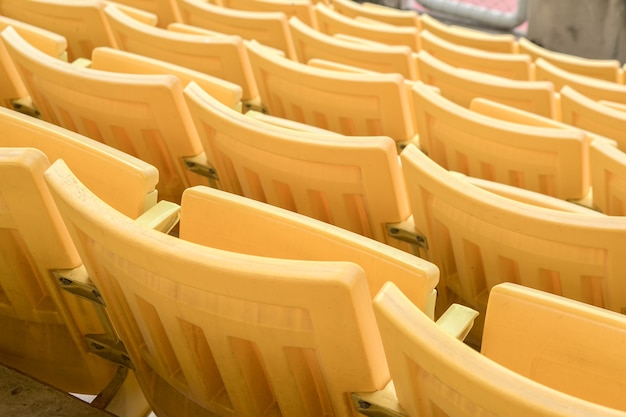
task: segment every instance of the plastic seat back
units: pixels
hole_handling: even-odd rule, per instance
[[[361,17],[386,23],[397,26],[420,27],[420,16],[415,10],[402,10],[373,3],[359,3],[349,0],[335,0],[332,4],[335,11],[348,17],[355,18]]]
[[[464,107],[469,107],[471,100],[477,97],[485,98],[547,117],[552,118],[556,115],[556,107],[554,95],[554,88],[551,83],[543,81],[522,81],[503,78],[484,73],[456,68],[434,57],[424,50],[418,53],[418,72],[421,81],[439,88],[443,96]]]
[[[158,26],[163,28],[172,23],[178,23],[182,21],[176,0],[115,0],[115,2],[130,6],[137,9],[146,11],[157,16],[157,22]]]
[[[554,389],[585,400],[626,412],[622,376],[626,370],[626,360],[622,359],[620,345],[626,341],[626,320],[623,315],[561,297],[509,283],[496,285],[491,291],[487,313],[481,353],[492,360],[524,376]]]
[[[284,52],[290,58],[295,59],[295,53],[289,29],[287,16],[281,12],[261,12],[231,9],[196,0],[178,0],[183,23],[231,35],[237,35],[247,40],[255,40],[262,44]]]
[[[626,215],[626,156],[623,151],[604,141],[597,141],[591,144],[590,151],[591,183],[593,191],[593,205],[602,212],[609,215],[618,216],[622,216]]]
[[[111,313],[111,317],[126,346],[145,394],[156,414],[163,416],[214,415],[227,416],[251,416],[269,413],[285,416],[321,415],[352,416],[347,393],[353,390],[373,391],[382,388],[390,379],[375,322],[365,273],[358,265],[348,262],[325,262],[256,257],[203,246],[145,228],[113,210],[88,192],[58,160],[46,173],[46,178],[62,215],[93,279],[99,287]]]
[[[412,121],[409,114],[409,100],[403,77],[397,74],[365,74],[347,73],[316,68],[290,60],[265,50],[259,45],[250,45],[248,49],[262,102],[270,114],[303,123],[309,124],[346,135],[361,136],[391,136],[397,143],[411,140],[414,133]]]
[[[531,59],[528,55],[504,53],[490,52],[455,44],[437,36],[426,30],[420,31],[420,39],[421,49],[427,52],[434,57],[455,67],[468,69],[511,79],[528,81],[530,79],[531,67]]]
[[[458,105],[443,97],[424,84],[420,82],[413,86],[413,98],[421,149],[444,168],[471,176],[512,185],[563,199],[582,199],[589,191],[589,174],[588,151],[591,138],[578,129],[563,129],[531,126],[519,123],[513,123],[486,116]]]
[[[313,3],[309,0],[299,0],[286,2],[282,0],[221,0],[222,6],[234,9],[254,11],[265,12],[283,12],[288,18],[295,17],[309,26],[313,28],[317,28],[317,21],[313,7]]]
[[[535,382],[487,358],[443,331],[434,323],[416,309],[393,284],[388,283],[374,301],[374,308],[399,403],[410,417],[467,417],[481,415],[508,417],[519,416],[551,417],[556,416],[618,416],[623,412],[612,409],[568,395]]]
[[[209,161],[217,170],[223,189],[318,219],[383,242],[387,241],[385,224],[403,221],[408,217],[408,207],[404,192],[404,185],[393,140],[386,137],[369,137],[355,138],[309,132],[299,132],[274,126],[252,119],[222,105],[192,84],[185,91],[188,104]]]

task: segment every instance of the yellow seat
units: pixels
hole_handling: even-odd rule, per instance
[[[156,24],[160,27],[164,28],[173,23],[178,23],[182,22],[176,1],[177,0],[115,0],[116,3],[129,6],[152,14],[156,16],[157,20]]]
[[[590,166],[591,184],[593,191],[593,205],[599,210],[607,215],[622,216],[626,216],[626,156],[623,151],[604,141],[593,142],[590,148]]]
[[[234,9],[265,12],[283,12],[288,18],[295,17],[309,26],[317,29],[317,21],[313,7],[313,3],[309,0],[291,0],[287,1],[283,0],[221,0],[222,6]]]
[[[210,164],[216,168],[222,189],[318,219],[383,242],[393,243],[387,234],[386,224],[404,221],[408,218],[409,211],[395,145],[389,137],[345,137],[341,135],[289,129],[248,117],[222,105],[192,83],[185,91],[187,102]]]
[[[145,228],[113,210],[83,187],[61,161],[57,161],[45,174],[55,199],[90,272],[101,291],[136,369],[139,381],[156,414],[162,416],[210,415],[227,416],[254,416],[270,413],[285,416],[322,415],[353,416],[347,393],[354,391],[373,391],[384,387],[390,380],[372,310],[368,271],[385,271],[397,262],[393,253],[381,254],[388,249],[357,235],[347,240],[335,229],[301,216],[285,220],[268,206],[215,190],[195,188],[185,193],[182,210],[184,217],[188,198],[193,209],[195,199],[222,199],[221,203],[195,201],[208,209],[190,213],[185,219],[193,229],[194,219],[214,216],[211,206],[222,205],[215,213],[217,223],[264,225],[270,216],[275,226],[271,235],[285,233],[300,243],[281,247],[285,254],[295,249],[294,259],[260,257],[203,246]],[[309,235],[313,240],[352,254],[363,263],[327,260],[322,254],[317,260],[318,244],[308,244]],[[433,265],[416,259],[400,257],[401,268],[411,268],[414,280],[427,279],[432,282]],[[247,230],[240,228],[241,238],[232,239],[238,227],[229,229],[215,241],[246,245]],[[264,237],[255,243],[262,246],[268,237]],[[256,217],[248,223],[248,215]]]
[[[419,81],[413,88],[413,97],[420,147],[432,159],[444,168],[471,176],[511,185],[567,200],[579,200],[589,193],[588,149],[591,138],[579,129],[571,128],[539,127],[506,121],[484,115],[456,104],[438,94]]]
[[[352,36],[390,45],[399,45],[408,46],[416,53],[419,49],[418,27],[405,27],[383,24],[371,24],[367,22],[360,21],[344,15],[318,2],[315,7],[319,30],[323,33],[330,35],[340,34]]]
[[[39,109],[44,119],[102,142],[135,156],[159,168],[161,179],[158,188],[160,198],[176,202],[180,200],[181,192],[190,185],[209,184],[207,178],[188,170],[186,164],[206,164],[206,159],[183,98],[182,91],[185,84],[192,80],[202,82],[203,88],[212,88],[211,93],[230,105],[240,100],[241,88],[224,81],[177,67],[127,53],[106,48],[94,50],[92,68],[82,68],[50,58],[27,43],[10,27],[1,33],[9,51],[27,82],[27,87],[35,104]]]
[[[528,81],[530,79],[531,67],[531,59],[528,55],[504,53],[490,52],[455,44],[433,34],[427,30],[420,31],[420,39],[421,49],[427,52],[434,57],[455,67],[463,68],[512,79]]]
[[[561,119],[564,123],[590,131],[595,133],[615,140],[622,151],[626,151],[626,113],[585,96],[569,86],[564,86],[560,91],[560,109]]]
[[[620,314],[510,283],[496,285],[491,291],[487,313],[481,353],[490,359],[517,373],[558,391],[623,412],[626,408],[622,378],[626,369],[626,362],[622,358],[620,346],[626,339],[626,319]]]
[[[346,135],[357,136],[389,136],[399,144],[411,141],[415,132],[409,110],[409,100],[403,77],[398,74],[362,73],[349,73],[322,69],[295,62],[268,51],[258,45],[249,45],[248,49],[262,103],[272,115],[312,125]]]
[[[562,69],[573,73],[614,82],[620,82],[623,76],[623,71],[621,70],[619,61],[611,59],[604,60],[594,59],[588,59],[572,55],[551,51],[533,43],[529,40],[523,37],[518,40],[518,47],[519,53],[525,54],[531,56],[533,60],[541,58]]]
[[[547,417],[620,416],[623,412],[569,395],[536,382],[486,357],[442,331],[440,327],[419,312],[393,284],[388,283],[374,301],[374,308],[399,404],[410,417],[432,417],[436,416],[465,417],[478,415],[508,417]],[[567,361],[570,356],[559,358],[560,362]],[[515,321],[526,318],[526,316],[516,316]],[[549,334],[548,339],[557,340],[553,334]],[[549,364],[543,367],[549,374]],[[600,390],[605,385],[600,383]]]
[[[373,3],[358,3],[351,0],[332,0],[333,9],[339,13],[352,18],[362,17],[398,26],[420,27],[420,16],[415,10],[401,10]]]
[[[485,98],[550,118],[554,118],[556,114],[556,107],[553,84],[545,81],[527,81],[513,80],[479,72],[454,67],[434,57],[425,51],[419,51],[418,56],[418,72],[420,80],[425,83],[439,88],[443,96],[464,107],[468,107],[472,99],[479,97]]]
[[[509,34],[493,34],[452,25],[445,24],[427,14],[421,14],[420,19],[422,30],[427,30],[438,37],[454,44],[483,50],[491,52],[508,53],[512,53],[516,51],[516,41],[514,36]]]
[[[220,78],[241,86],[242,90],[242,100],[251,103],[258,100],[258,92],[244,44],[241,38],[237,36],[224,36],[212,37],[175,32],[143,24],[131,18],[114,6],[107,6],[105,12],[119,48],[125,51],[154,58],[191,69]]]
[[[291,32],[296,52],[299,62],[306,63],[312,59],[323,59],[383,73],[398,73],[408,79],[413,80],[417,78],[416,64],[414,59],[412,50],[407,46],[389,45],[361,42],[357,43],[325,34],[314,29],[297,19],[292,18],[289,22]]]
[[[289,29],[287,16],[281,12],[260,12],[230,9],[197,0],[178,0],[183,23],[207,29],[225,34],[237,35],[247,40],[255,40],[262,44],[284,52],[290,58],[295,59],[295,53]]]
[[[550,63],[542,58],[535,60],[534,77],[537,80],[549,81],[554,84],[556,90],[561,90],[565,85],[570,87],[590,98],[596,100],[605,100],[623,104],[626,104],[626,85],[611,82],[576,74],[562,69]]]

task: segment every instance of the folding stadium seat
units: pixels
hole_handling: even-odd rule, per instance
[[[222,6],[234,9],[265,12],[282,12],[289,18],[293,17],[297,18],[312,28],[317,28],[317,19],[313,7],[313,3],[309,0],[292,0],[288,1],[280,0],[221,0]]]
[[[626,216],[626,156],[623,151],[604,141],[598,141],[591,144],[590,152],[590,168],[591,182],[593,193],[593,205],[599,210],[607,215]]]
[[[398,73],[408,79],[413,80],[417,79],[416,64],[412,51],[408,46],[390,45],[364,41],[355,42],[322,33],[312,28],[296,18],[291,18],[289,22],[292,37],[299,62],[306,63],[312,59],[323,59],[383,73]]]
[[[468,69],[511,79],[528,81],[530,79],[531,67],[531,59],[529,55],[490,52],[455,44],[438,37],[427,30],[420,31],[420,39],[421,49],[427,52],[434,57],[455,67]]]
[[[0,105],[8,108],[12,108],[36,116],[36,112],[32,106],[25,86],[3,44],[0,41]],[[0,31],[4,30],[6,27],[11,26],[25,39],[31,44],[43,52],[53,57],[65,60],[67,59],[66,53],[67,43],[66,39],[60,35],[45,30],[19,21],[2,16],[0,16]]]
[[[115,347],[115,335],[94,304],[85,298],[98,299],[89,281],[83,281],[82,262],[71,240],[43,179],[43,173],[51,161],[63,158],[89,188],[113,207],[128,216],[138,218],[156,203],[157,196],[154,188],[158,180],[158,172],[154,167],[114,149],[43,121],[6,109],[0,109],[0,252],[0,326],[4,335],[0,339],[0,362],[60,389],[76,393],[97,394],[109,383],[119,366],[109,359],[124,363]],[[145,412],[146,402],[140,398],[127,397],[126,404],[118,404],[118,411],[131,412],[137,406]],[[80,293],[81,297],[61,291],[58,279],[75,292]],[[92,352],[101,352],[107,360]]]
[[[621,111],[605,103],[596,101],[580,93],[569,86],[564,86],[560,91],[560,117],[563,122],[595,133],[615,140],[622,151],[626,151],[626,112]]]
[[[551,51],[535,44],[529,40],[523,37],[518,40],[518,47],[519,53],[525,54],[531,56],[533,60],[541,58],[564,70],[577,74],[614,82],[622,82],[623,72],[620,67],[619,61],[611,59],[604,60],[594,59],[588,59],[572,55]]]
[[[315,7],[320,32],[330,35],[339,34],[352,36],[390,45],[399,45],[408,46],[416,53],[419,49],[418,27],[403,27],[385,24],[384,23],[374,24],[357,20],[339,13],[329,7],[318,3]]]
[[[444,168],[476,177],[511,185],[567,200],[583,199],[589,192],[588,148],[592,138],[577,128],[538,127],[520,123],[515,123],[484,115],[456,104],[435,92],[419,81],[413,88],[413,98],[420,148]]]
[[[528,377],[504,366],[444,333],[431,321],[416,309],[393,284],[388,283],[374,301],[374,308],[399,403],[409,417],[447,416],[452,417],[483,415],[506,417],[515,416],[553,417],[618,416],[624,414],[622,385],[617,381],[620,369],[608,369],[614,354],[603,355],[587,348],[588,359],[594,360],[589,369],[584,369],[585,363],[576,361],[575,356],[583,357],[582,347],[593,349],[592,343],[611,353],[623,342],[624,319],[600,310],[592,310],[567,300],[554,300],[555,296],[530,294],[523,288],[513,292],[510,285],[494,288],[494,303],[510,302],[517,315],[503,314],[510,320],[492,324],[493,338],[504,339],[519,329],[514,324],[525,321],[529,324],[520,329],[520,334],[505,353],[513,358],[524,353],[520,345],[529,347],[530,354],[539,349],[549,350],[550,345],[559,344],[563,339],[555,335],[566,335],[576,340],[575,344],[562,343],[560,347],[565,353],[545,364],[540,356],[532,365],[532,370],[550,379],[558,378],[574,386],[571,393],[566,386],[562,391],[534,381],[536,375]],[[603,397],[616,397],[620,403],[620,410],[603,406]],[[545,329],[546,338],[534,338],[523,331],[536,334]],[[576,322],[592,332],[589,336],[578,328]],[[595,364],[601,364],[604,374],[596,374]],[[591,387],[592,394],[576,388],[582,386]],[[508,305],[498,305],[497,311],[510,309]],[[553,385],[554,381],[549,379],[545,384]],[[497,317],[496,313],[490,313],[490,317]],[[613,329],[604,328],[610,323]]]
[[[410,112],[410,103],[404,78],[398,74],[364,73],[348,73],[321,69],[289,60],[263,48],[257,44],[248,45],[248,51],[258,85],[260,97],[269,114],[308,124],[347,135],[358,136],[388,136],[394,139],[399,146],[413,140],[414,130]]]
[[[260,108],[256,83],[253,77],[248,55],[242,39],[237,36],[215,36],[187,34],[149,26],[133,19],[113,6],[108,6],[105,10],[113,34],[120,49],[130,52],[162,60],[220,78],[241,86],[242,90],[242,99],[248,107]]]
[[[534,78],[537,80],[549,81],[553,83],[556,89],[559,90],[566,86],[570,87],[590,98],[596,100],[605,100],[623,104],[626,104],[626,85],[620,84],[613,82],[601,80],[573,73],[562,69],[550,63],[542,58],[535,60],[534,73]]]
[[[456,68],[434,57],[425,51],[419,51],[418,56],[418,73],[421,81],[440,89],[442,95],[452,101],[464,107],[468,107],[472,99],[479,97],[485,98],[535,113],[547,117],[554,118],[556,114],[555,92],[552,83],[544,81],[527,81],[513,80],[475,71]]]
[[[206,159],[183,98],[182,89],[189,81],[194,80],[221,101],[232,106],[239,102],[241,95],[241,88],[225,81],[159,61],[108,48],[98,48],[93,52],[91,68],[82,68],[50,58],[27,43],[10,27],[2,31],[2,37],[21,74],[25,80],[33,101],[45,119],[133,155],[159,168],[161,179],[158,188],[160,198],[176,202],[180,200],[181,192],[190,185],[209,184],[207,177],[190,171],[187,166],[204,167],[203,173],[210,177],[210,167],[206,167]]]
[[[452,25],[448,25],[441,22],[427,14],[422,14],[420,17],[421,26],[422,30],[426,30],[435,35],[454,44],[483,50],[492,52],[507,53],[511,53],[516,52],[517,47],[515,37],[509,34],[493,34]]]
[[[420,28],[420,16],[415,10],[401,10],[373,3],[358,3],[351,0],[334,0],[332,4],[334,10],[343,15],[353,18],[357,18],[361,17],[398,26],[404,26]]]
[[[284,52],[290,58],[295,59],[295,53],[289,29],[287,16],[281,12],[260,12],[231,9],[196,0],[177,0],[179,5],[183,22],[189,25],[195,26],[226,34],[237,35],[247,40],[255,40],[262,44]]]
[[[410,215],[394,141],[387,137],[346,137],[333,133],[296,130],[271,124],[240,114],[224,106],[191,83],[185,90],[188,105],[210,164],[216,168],[222,189],[312,217],[394,246],[394,240],[388,236],[387,225],[406,220]]]
[[[115,0],[116,3],[125,5],[154,14],[157,18],[156,24],[160,27],[164,28],[171,23],[178,23],[182,22],[179,10],[177,5],[176,0]]]
[[[62,215],[111,312],[111,318],[125,343],[143,389],[156,414],[162,417],[194,415],[258,415],[274,413],[284,416],[322,415],[351,416],[353,412],[346,394],[352,391],[373,391],[384,387],[390,380],[372,309],[370,279],[378,274],[386,280],[398,272],[407,273],[408,282],[425,281],[414,286],[426,291],[417,298],[430,299],[437,270],[427,262],[325,224],[227,193],[200,187],[186,191],[183,201],[183,228],[194,229],[196,219],[202,223],[211,216],[217,225],[251,225],[252,230],[272,222],[271,236],[263,235],[253,244],[261,247],[276,236],[287,235],[290,241],[300,243],[280,246],[285,259],[253,256],[238,251],[238,245],[249,246],[248,228],[206,229],[217,242],[232,246],[232,250],[204,246],[150,230],[113,210],[83,187],[62,162],[58,160],[46,173],[47,180]],[[334,254],[329,261],[325,253]]]

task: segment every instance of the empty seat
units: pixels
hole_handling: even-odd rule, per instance
[[[222,6],[234,9],[268,12],[283,12],[288,18],[295,17],[313,28],[317,28],[317,21],[313,7],[313,3],[309,0],[292,0],[288,1],[282,0],[221,0]]]
[[[413,97],[420,147],[435,161],[446,169],[462,172],[467,175],[512,185],[567,200],[583,199],[589,191],[588,149],[591,138],[576,128],[567,129],[548,127],[539,127],[505,121],[470,110],[456,104],[435,92],[419,81],[413,88]]]
[[[626,156],[623,151],[604,141],[597,141],[591,144],[590,153],[590,162],[591,184],[593,191],[593,205],[602,212],[609,215],[626,216]]]
[[[355,18],[362,17],[398,26],[420,27],[420,16],[415,10],[402,10],[373,3],[358,3],[351,0],[334,0],[332,4],[334,10],[348,17]]]
[[[360,238],[352,251],[346,239],[332,239],[333,229],[303,217],[286,220],[284,226],[279,215],[272,216],[276,229],[271,233],[287,233],[301,244],[282,246],[287,254],[292,248],[304,255],[295,255],[299,260],[260,257],[203,246],[145,228],[113,210],[83,187],[59,160],[45,173],[53,195],[91,274],[101,290],[137,371],[139,381],[156,414],[163,416],[208,415],[259,415],[269,412],[289,416],[333,414],[339,416],[353,416],[347,394],[353,390],[372,391],[384,387],[390,380],[372,310],[367,270],[373,262],[384,270],[386,261],[394,263],[393,256],[381,258],[370,240]],[[256,226],[267,221],[262,206],[226,193],[224,208],[215,212],[224,214],[223,221],[230,222],[232,210],[236,210],[236,221]],[[352,252],[355,258],[363,259],[363,265],[348,261],[329,261],[316,255],[318,247],[307,243],[310,234],[328,236],[325,243]],[[183,205],[203,191],[209,199],[220,191],[196,188],[185,193]],[[421,262],[413,265],[414,279],[420,279],[431,265]],[[258,219],[250,223],[239,217],[251,214]],[[245,244],[246,231],[240,228],[242,239],[232,240]],[[196,213],[202,217],[211,216],[213,212],[209,210]],[[232,239],[231,228],[221,238]],[[194,213],[186,220],[194,223]]]
[[[425,51],[420,51],[418,55],[418,72],[421,81],[439,88],[443,96],[464,107],[468,107],[472,99],[481,97],[522,109],[547,117],[554,118],[556,114],[556,107],[554,93],[554,86],[548,81],[527,81],[513,80],[480,72],[456,68],[434,57]]]
[[[289,22],[291,32],[296,52],[299,62],[306,63],[312,59],[323,59],[383,73],[398,73],[413,81],[417,78],[416,65],[412,51],[408,46],[388,45],[370,42],[353,42],[322,33],[314,29],[297,19],[292,18]]]
[[[530,79],[531,63],[531,59],[528,55],[504,53],[490,52],[455,44],[433,34],[427,30],[420,31],[420,39],[421,49],[438,59],[447,63],[455,67],[463,68],[512,79],[528,81]]]
[[[403,77],[398,74],[358,74],[320,69],[286,59],[257,45],[249,45],[248,49],[261,100],[270,114],[303,123],[309,124],[346,135],[361,136],[389,136],[399,144],[413,140],[414,130],[409,111],[410,104]]]

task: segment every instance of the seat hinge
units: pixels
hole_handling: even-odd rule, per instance
[[[91,352],[110,361],[121,365],[131,369],[134,369],[133,365],[127,352],[122,342],[118,339],[112,339],[110,334],[87,334],[85,338]]]
[[[379,391],[371,392],[355,392],[351,393],[351,397],[354,408],[360,414],[371,417],[407,417],[407,414],[403,411],[398,403],[393,382],[394,381],[390,381],[385,388]]]
[[[61,270],[54,270],[53,273],[55,277],[59,282],[62,289],[71,293],[87,299],[98,304],[104,305],[105,304],[98,290],[90,281],[86,269],[82,266],[73,269]]]
[[[202,176],[207,177],[212,188],[218,188],[219,177],[216,169],[209,164],[204,159],[201,161],[196,157],[185,157],[183,159],[186,166],[190,171]]]
[[[416,232],[413,221],[411,220],[407,221],[394,223],[387,223],[386,227],[388,235],[395,238],[400,240],[417,246],[426,250],[428,250],[428,243],[426,237]]]

